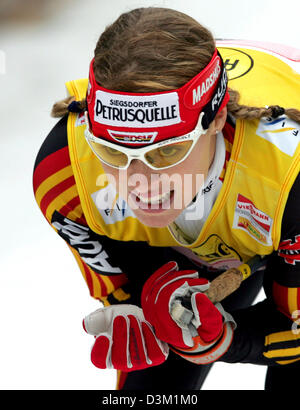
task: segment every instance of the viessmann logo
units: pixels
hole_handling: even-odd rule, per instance
[[[257,241],[265,245],[269,245],[272,243],[271,232],[272,227],[273,223],[273,219],[268,215],[264,212],[256,207],[254,203],[249,199],[238,193],[235,209],[233,225],[233,229],[240,229],[246,232]]]

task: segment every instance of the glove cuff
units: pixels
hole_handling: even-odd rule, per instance
[[[184,349],[180,348],[180,349],[174,346],[170,346],[170,349],[179,355],[187,360],[192,362],[196,364],[208,364],[213,362],[217,360],[226,353],[232,343],[234,331],[236,324],[231,314],[225,311],[223,307],[220,303],[216,303],[215,306],[220,312],[222,314],[224,321],[223,330],[221,334],[217,339],[210,343],[206,343],[198,336],[193,338],[194,344],[193,348]]]
[[[235,325],[235,323],[229,322],[225,322],[223,328],[222,336],[212,343],[208,344],[203,342],[199,337],[194,338],[195,344],[192,348],[184,349],[179,349],[173,346],[170,346],[170,350],[171,350],[185,359],[196,364],[209,364],[217,360],[226,353],[232,343]]]

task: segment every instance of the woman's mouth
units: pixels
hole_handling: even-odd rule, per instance
[[[174,199],[174,190],[169,191],[163,194],[152,196],[144,196],[140,194],[131,193],[131,198],[134,202],[137,208],[149,213],[154,212],[152,213],[162,212],[166,210],[170,209]]]

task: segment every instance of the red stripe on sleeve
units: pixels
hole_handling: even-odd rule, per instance
[[[93,283],[89,267],[81,260],[85,273],[86,280],[90,293],[91,296],[94,297],[94,292]]]
[[[95,274],[98,281],[99,281],[101,290],[101,297],[105,297],[109,295],[108,294],[107,288],[104,282],[99,274]]]
[[[86,219],[83,213],[82,214],[79,219],[78,217],[75,221],[76,222],[83,225],[88,226]]]
[[[277,307],[279,311],[289,317],[290,317],[290,315],[288,303],[288,287],[282,286],[277,283],[278,282],[273,282],[273,298]]]
[[[45,216],[48,207],[50,203],[62,193],[72,186],[75,185],[75,180],[73,176],[71,176],[49,190],[44,196],[41,201],[40,206],[41,210]]]
[[[72,211],[80,204],[80,200],[79,196],[76,196],[63,206],[59,211],[59,213],[66,217],[68,213]]]
[[[114,275],[110,277],[110,279],[115,289],[117,289],[121,287],[127,283],[128,283],[128,279],[126,275],[123,273],[119,275]]]
[[[41,161],[34,171],[33,178],[33,184],[34,191],[35,193],[41,183],[50,176],[54,174],[64,168],[70,165],[70,159],[69,154],[68,147],[65,147],[49,155]]]

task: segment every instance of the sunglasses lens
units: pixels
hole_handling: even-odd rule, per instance
[[[156,168],[161,168],[170,166],[174,165],[183,159],[187,154],[191,148],[192,144],[192,141],[186,141],[179,143],[169,144],[160,148],[157,148],[146,153],[145,158],[147,162]]]
[[[128,158],[127,155],[118,150],[89,140],[90,145],[98,157],[106,163],[113,166],[122,168],[126,166],[128,162]]]

